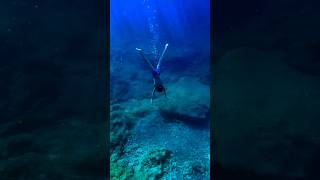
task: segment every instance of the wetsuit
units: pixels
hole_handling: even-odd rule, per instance
[[[160,78],[160,69],[159,67],[157,68],[152,70],[152,74],[154,82],[154,89],[152,93],[152,99],[154,96],[155,91],[160,92],[164,92],[164,93],[166,97],[166,91],[164,87]]]

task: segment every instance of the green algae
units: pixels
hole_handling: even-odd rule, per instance
[[[131,179],[133,175],[133,170],[129,167],[125,165],[122,161],[116,161],[118,162],[111,161],[110,164],[110,179],[113,180],[122,180]]]
[[[144,179],[161,179],[161,178],[167,170],[168,164],[168,162],[170,158],[172,153],[168,150],[164,149],[158,149],[146,154],[142,159],[143,159],[135,169],[135,173],[134,177],[136,178],[141,177]]]
[[[158,149],[150,152],[146,154],[141,156],[140,159],[139,163],[134,166],[128,166],[128,164],[122,159],[113,154],[111,157],[110,168],[110,178],[115,180],[124,179],[140,180],[157,179],[161,179],[163,176],[167,171],[169,159],[171,158],[171,152],[167,150],[163,149]]]

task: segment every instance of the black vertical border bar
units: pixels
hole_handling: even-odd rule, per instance
[[[101,155],[105,161],[98,165],[104,166],[98,169],[101,169],[103,174],[104,174],[106,179],[109,179],[109,152],[109,94],[109,0],[99,0],[97,1],[92,1],[99,6],[97,14],[98,16],[101,29],[101,33],[99,34],[100,38],[99,45],[101,49],[99,53],[100,56],[98,64],[98,71],[99,77],[98,75],[99,81],[98,86],[96,94],[96,98],[101,98],[96,100],[99,104],[99,109],[97,118],[101,118],[101,122],[104,122],[104,126],[98,129],[104,132],[98,133],[104,136],[103,141],[98,143],[104,145],[103,149],[103,153]],[[103,100],[100,99],[103,98]]]
[[[106,57],[104,62],[103,60],[102,68],[106,68],[106,70],[104,76],[107,80],[103,82],[106,86],[106,90],[105,92],[107,97],[105,103],[106,106],[105,111],[106,131],[106,137],[105,141],[106,145],[106,154],[105,152],[106,160],[106,179],[110,179],[110,145],[110,116],[110,0],[100,0],[103,8],[103,15],[102,13],[103,18],[102,18],[104,22],[102,23],[105,25],[106,33],[105,31],[106,35],[104,38],[105,46],[106,47],[105,51]]]

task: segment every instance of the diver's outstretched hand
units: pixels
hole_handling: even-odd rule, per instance
[[[143,50],[139,48],[136,48],[136,49],[141,55],[143,52]]]

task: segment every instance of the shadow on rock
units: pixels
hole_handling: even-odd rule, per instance
[[[183,114],[176,112],[169,111],[163,110],[161,110],[160,113],[163,118],[168,122],[172,121],[173,122],[182,122],[195,128],[208,128],[209,126],[210,119],[209,116],[209,111],[207,114],[205,118],[201,118],[193,117]]]

